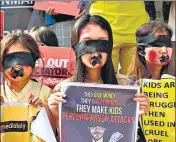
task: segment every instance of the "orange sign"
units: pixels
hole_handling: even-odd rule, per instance
[[[61,2],[51,1],[44,1],[40,2],[35,2],[34,6],[33,8],[35,9],[42,10],[46,11],[49,7],[53,7],[54,8],[54,12],[57,13],[65,14],[69,15],[73,15],[74,16],[78,15],[80,10],[78,9],[78,5],[79,1],[61,1],[63,2],[59,1]]]
[[[0,40],[1,38],[2,36],[3,38],[4,25],[4,11],[1,10],[0,13]]]
[[[45,47],[41,46],[40,49],[43,58],[43,62],[40,58],[36,63],[36,65],[33,73],[32,78],[37,80],[39,82],[48,86],[53,87],[61,81],[70,77],[71,77],[74,71],[74,67],[75,63],[76,60],[74,50],[73,52],[72,48],[60,47]],[[44,65],[43,63],[44,61]]]

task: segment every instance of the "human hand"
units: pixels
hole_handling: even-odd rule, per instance
[[[30,92],[29,91],[28,100],[27,99],[28,103],[35,107],[39,106],[43,106],[43,101],[37,96],[35,96]]]
[[[5,102],[3,96],[0,96],[0,105],[1,105]]]
[[[62,98],[65,97],[66,97],[66,95],[60,92],[56,92],[52,94],[51,94],[49,98],[48,99],[48,105],[50,110],[55,118],[58,119],[59,117],[59,112],[58,111],[60,101],[62,103],[66,103],[66,100]]]
[[[138,93],[134,96],[136,97],[132,99],[135,101],[139,101],[140,107],[140,111],[143,111],[139,114],[140,116],[149,112],[150,107],[150,103],[148,97],[142,93]]]
[[[55,11],[53,7],[49,7],[46,11],[47,14],[51,15],[55,15],[57,13],[53,12]]]

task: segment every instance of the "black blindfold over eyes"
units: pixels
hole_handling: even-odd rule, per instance
[[[6,71],[6,69],[11,68],[16,65],[28,65],[32,67],[33,69],[35,66],[35,61],[31,53],[27,52],[13,52],[15,53],[11,53],[4,56],[2,64],[3,64],[3,67]]]
[[[146,36],[141,36],[137,37],[137,45],[140,46],[147,48],[150,47],[163,47],[163,46],[167,47],[171,47],[171,37],[168,35],[160,35],[156,37],[157,36],[152,35],[148,35]]]
[[[108,54],[109,56],[112,52],[112,47],[110,43],[108,42],[110,41],[104,40],[87,40],[89,41],[84,41],[78,44],[74,47],[73,48],[73,49],[75,52],[77,59],[81,57],[83,55],[87,53],[96,52],[103,52]]]

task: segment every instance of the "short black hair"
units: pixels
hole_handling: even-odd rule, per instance
[[[47,46],[52,46],[57,47],[59,46],[57,37],[55,33],[48,27],[46,27],[42,26],[44,27],[36,26],[32,28],[29,33],[35,32],[35,37],[37,41],[38,42],[42,44],[42,43]]]

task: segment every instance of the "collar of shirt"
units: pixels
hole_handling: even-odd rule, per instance
[[[24,97],[25,99],[27,95],[28,95],[32,88],[32,82],[30,79],[29,81],[23,89],[18,93],[11,89],[9,87],[7,84],[7,82],[5,82],[5,86],[7,95],[9,99],[7,100],[11,100],[12,99],[17,101],[15,102],[18,102],[22,100],[24,100]]]

